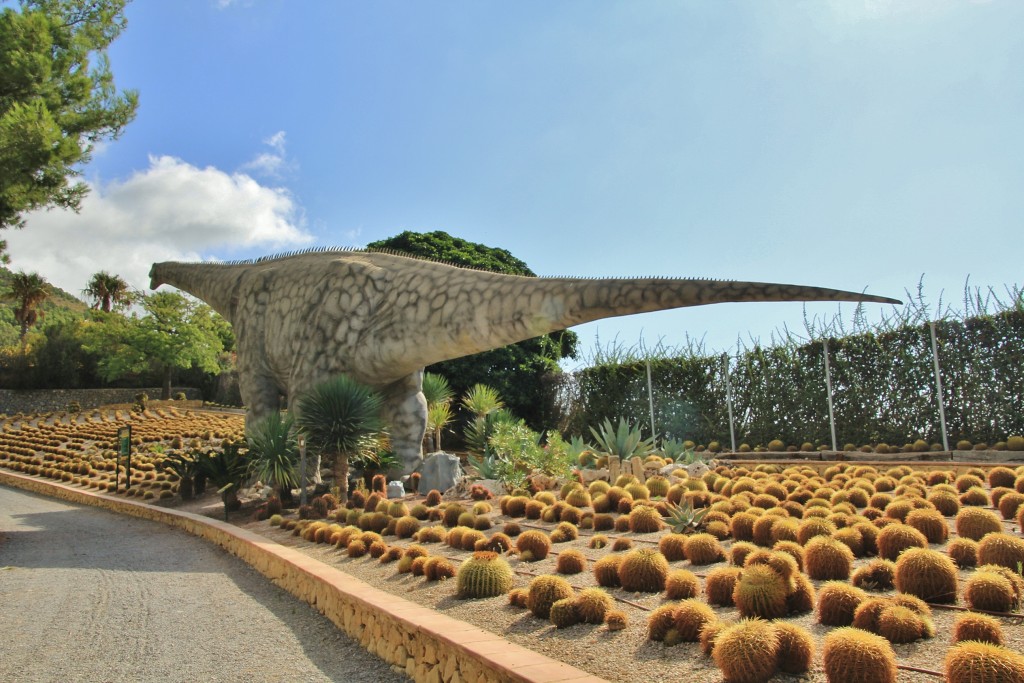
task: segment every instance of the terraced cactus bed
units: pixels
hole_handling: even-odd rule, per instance
[[[899,681],[959,680],[1019,680],[1024,634],[1017,561],[1024,561],[1024,468],[943,464],[728,462],[698,479],[679,472],[665,480],[621,481],[610,491],[602,484],[486,501],[438,501],[415,495],[400,501],[353,500],[353,509],[334,509],[326,496],[302,512],[307,517],[326,512],[326,519],[298,519],[296,513],[241,524],[336,566],[376,586],[500,634],[527,647],[612,680],[722,680],[724,671],[730,680],[854,680],[858,670],[883,681],[890,666],[899,664]],[[108,415],[71,421],[55,416],[6,425],[0,434],[0,466],[85,487],[109,486],[113,471],[109,439],[127,415]],[[232,438],[240,432],[241,418],[153,412],[136,417],[138,446],[158,442],[175,449],[175,440]],[[137,489],[166,504],[176,501],[174,474],[157,470],[158,453],[140,459]],[[710,510],[686,536],[663,527],[672,501]],[[952,648],[953,632],[972,638],[1001,637],[1004,647],[977,644]],[[728,625],[750,614],[774,620]],[[981,562],[1001,565],[981,572],[970,565]],[[476,556],[460,583],[459,568]],[[967,605],[999,614],[966,613]],[[869,630],[846,631],[853,621]],[[994,679],[997,665],[1011,672]],[[525,591],[540,576],[532,596]]]

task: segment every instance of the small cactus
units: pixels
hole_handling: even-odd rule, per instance
[[[773,569],[766,565],[756,565],[743,568],[735,585],[732,598],[742,617],[757,617],[773,619],[785,616],[788,610],[786,601],[789,591],[785,580]]]
[[[971,683],[992,681],[994,683],[1024,681],[1024,656],[1005,647],[988,643],[968,641],[957,644],[948,650],[944,663],[945,680],[951,683]]]
[[[933,550],[921,548],[910,548],[903,552],[896,561],[895,586],[901,592],[916,596],[928,602],[943,603],[955,603],[957,599],[959,574],[956,566],[948,556]]]
[[[537,617],[543,619],[549,619],[552,605],[559,600],[573,597],[574,593],[571,585],[563,578],[552,575],[542,575],[533,579],[528,587],[527,608]]]
[[[995,645],[1003,645],[1003,636],[1000,621],[987,615],[971,613],[963,613],[954,621],[952,642],[955,644],[964,641],[972,641],[985,642]]]
[[[481,598],[492,597],[504,594],[511,590],[514,579],[514,574],[508,563],[496,553],[488,551],[484,551],[475,553],[460,566],[456,578],[458,595],[463,598]]]
[[[604,622],[607,614],[612,608],[614,602],[611,596],[600,588],[588,588],[581,591],[575,598],[576,608],[582,623],[599,624]]]
[[[807,672],[813,663],[815,652],[815,642],[813,636],[804,628],[795,624],[784,621],[778,621],[774,623],[779,640],[778,666],[781,671],[795,675],[801,675]]]
[[[542,532],[538,530],[528,530],[519,535],[516,540],[516,545],[517,551],[521,554],[527,551],[531,553],[532,561],[537,561],[545,559],[550,551],[551,547],[551,540]]]
[[[663,591],[669,568],[668,562],[660,552],[651,548],[642,548],[631,551],[624,556],[618,567],[619,582],[624,590],[634,592],[648,592],[655,593]]]
[[[551,605],[549,613],[549,618],[552,624],[558,629],[569,627],[579,623],[580,619],[574,598],[569,597],[557,600]]]
[[[758,683],[769,680],[776,672],[778,664],[779,640],[777,631],[772,623],[759,619],[744,619],[739,622],[722,630],[714,640],[712,655],[716,664],[721,671],[726,681],[741,683]]]
[[[853,622],[854,614],[858,606],[867,599],[867,594],[862,590],[842,581],[829,581],[819,589],[817,611],[819,623],[830,626],[850,626]]]
[[[844,627],[833,630],[823,638],[822,658],[824,670],[829,683],[897,683],[897,665],[894,652],[890,643],[878,635],[852,627]]]

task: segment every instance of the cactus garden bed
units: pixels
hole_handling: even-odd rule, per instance
[[[492,500],[439,500],[437,494],[386,501],[359,491],[346,509],[324,495],[299,512],[260,508],[260,522],[239,513],[235,522],[335,566],[371,584],[502,635],[529,648],[614,681],[824,680],[898,680],[1024,681],[1024,618],[1019,601],[1024,585],[1017,562],[1024,562],[1024,467],[961,464],[948,462],[901,463],[724,461],[700,478],[677,470],[641,481],[628,479]],[[111,441],[118,426],[131,418],[138,449],[133,489],[146,500],[176,505],[177,475],[160,467],[167,452],[239,437],[242,418],[159,409],[142,414],[53,415],[5,422],[0,430],[0,466],[89,488],[111,489],[116,466]],[[953,637],[1002,641],[1002,645],[953,645]]]

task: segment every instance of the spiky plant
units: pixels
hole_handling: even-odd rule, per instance
[[[811,579],[820,580],[845,580],[849,578],[854,559],[854,554],[847,545],[833,538],[822,536],[812,538],[804,547],[804,567],[807,574]]]
[[[341,503],[347,500],[349,456],[356,452],[366,438],[381,429],[379,414],[383,401],[379,394],[346,375],[339,376],[317,384],[298,399],[299,416],[296,423],[300,431],[306,434],[311,446],[323,452],[334,464],[335,483],[338,488]]]
[[[625,418],[620,418],[617,428],[613,426],[609,419],[605,418],[599,429],[589,428],[596,441],[595,449],[605,455],[615,455],[624,460],[639,457],[643,458],[654,451],[654,437],[643,439],[640,428],[631,426]]]
[[[733,567],[721,567],[709,571],[705,578],[705,593],[709,604],[726,607],[730,607],[734,605],[733,595],[741,569]]]
[[[897,664],[894,652],[890,643],[878,635],[852,627],[842,627],[832,631],[823,639],[822,658],[824,670],[829,683],[897,683]]]
[[[665,584],[665,588],[666,598],[673,600],[680,600],[697,597],[700,593],[700,582],[697,576],[688,570],[683,569],[671,570],[666,577]]]
[[[847,626],[852,625],[856,608],[867,599],[867,594],[862,590],[842,581],[829,581],[819,589],[817,611],[819,623],[830,626]]]
[[[1000,533],[1003,528],[998,516],[991,511],[974,507],[964,507],[957,515],[955,521],[955,528],[958,536],[980,542],[987,533]]]
[[[1014,586],[1008,578],[998,573],[990,571],[979,571],[972,574],[965,583],[963,597],[968,608],[988,611],[1009,612],[1017,606],[1018,600],[1014,590]]]
[[[697,599],[690,598],[684,600],[675,606],[673,626],[678,634],[680,642],[697,642],[700,638],[700,633],[706,624],[717,620],[715,612],[711,607]]]
[[[944,679],[950,683],[971,683],[982,682],[1005,683],[1024,681],[1024,655],[1002,646],[984,642],[967,641],[958,644],[949,649],[944,661]]]
[[[953,625],[953,635],[952,640],[954,644],[965,641],[972,641],[985,642],[995,645],[1003,645],[1003,636],[1000,620],[983,614],[965,613],[957,617]]]
[[[604,622],[607,613],[614,604],[614,600],[609,594],[600,588],[588,588],[581,591],[575,598],[577,612],[582,622],[593,624],[600,624]]]
[[[943,603],[955,603],[957,598],[958,580],[958,571],[955,564],[947,555],[926,548],[909,548],[901,554],[896,561],[895,584],[900,592],[916,596],[928,602]]]
[[[876,558],[856,569],[850,577],[852,585],[865,590],[883,591],[893,589],[895,577],[895,563],[890,561]]]
[[[703,528],[704,519],[708,512],[708,508],[695,509],[688,499],[679,504],[668,502],[666,506],[668,514],[664,518],[666,525],[670,527],[673,533],[682,534],[695,533]]]
[[[476,552],[459,567],[456,577],[458,594],[464,598],[481,598],[498,596],[508,592],[512,587],[514,574],[508,563],[496,553],[487,551]]]
[[[521,554],[527,552],[531,554],[531,561],[539,561],[546,558],[551,549],[551,541],[549,537],[539,530],[529,530],[519,535],[516,540],[516,549]]]
[[[795,675],[801,675],[807,672],[813,663],[815,652],[815,642],[813,637],[804,627],[782,620],[774,622],[779,641],[778,662],[779,669],[783,672]]]
[[[731,683],[762,683],[773,677],[778,665],[779,639],[777,631],[772,623],[759,619],[744,619],[739,622],[722,630],[714,640],[712,655],[725,680]]]
[[[1015,571],[1024,564],[1024,539],[1020,538],[1008,533],[990,533],[983,537],[978,544],[978,562],[982,565],[991,564],[1003,566]]]
[[[555,571],[560,574],[564,574],[568,575],[581,573],[586,570],[587,559],[579,550],[569,549],[559,553],[557,558]]]
[[[608,554],[596,561],[592,567],[592,572],[599,586],[604,587],[616,587],[620,586],[619,574],[618,573],[623,556],[620,555]]]
[[[788,610],[786,601],[789,591],[786,581],[773,569],[766,565],[755,565],[742,570],[735,585],[732,598],[742,617],[759,617],[769,619],[775,619],[785,616]]]
[[[640,548],[629,552],[623,557],[618,567],[619,582],[623,589],[632,592],[648,592],[655,593],[663,591],[669,568],[668,562],[662,554],[653,548]]]
[[[562,577],[551,575],[542,575],[533,579],[528,588],[527,607],[537,618],[549,619],[552,605],[559,600],[573,597],[574,593],[572,586]]]
[[[701,533],[688,537],[684,550],[687,559],[694,565],[706,565],[725,560],[725,552],[717,538],[707,533]]]

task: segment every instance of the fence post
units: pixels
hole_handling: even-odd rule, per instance
[[[726,387],[727,397],[727,405],[732,452],[736,453],[736,441],[734,425],[731,385],[729,370],[729,361],[727,353],[722,353],[722,363]]]
[[[936,385],[939,416],[944,450],[949,451],[949,445],[944,410],[943,388],[941,379],[939,359],[937,349],[937,343],[935,327],[935,321],[929,323],[933,356],[935,381]]]
[[[833,395],[830,373],[830,367],[828,345],[828,338],[823,339],[824,357],[824,366],[827,395],[829,418],[831,433],[832,451],[838,451],[834,416]]]
[[[650,420],[652,439],[656,436],[654,416],[654,408],[652,384],[652,380],[650,360],[649,357],[646,361],[647,385],[649,398]]]

